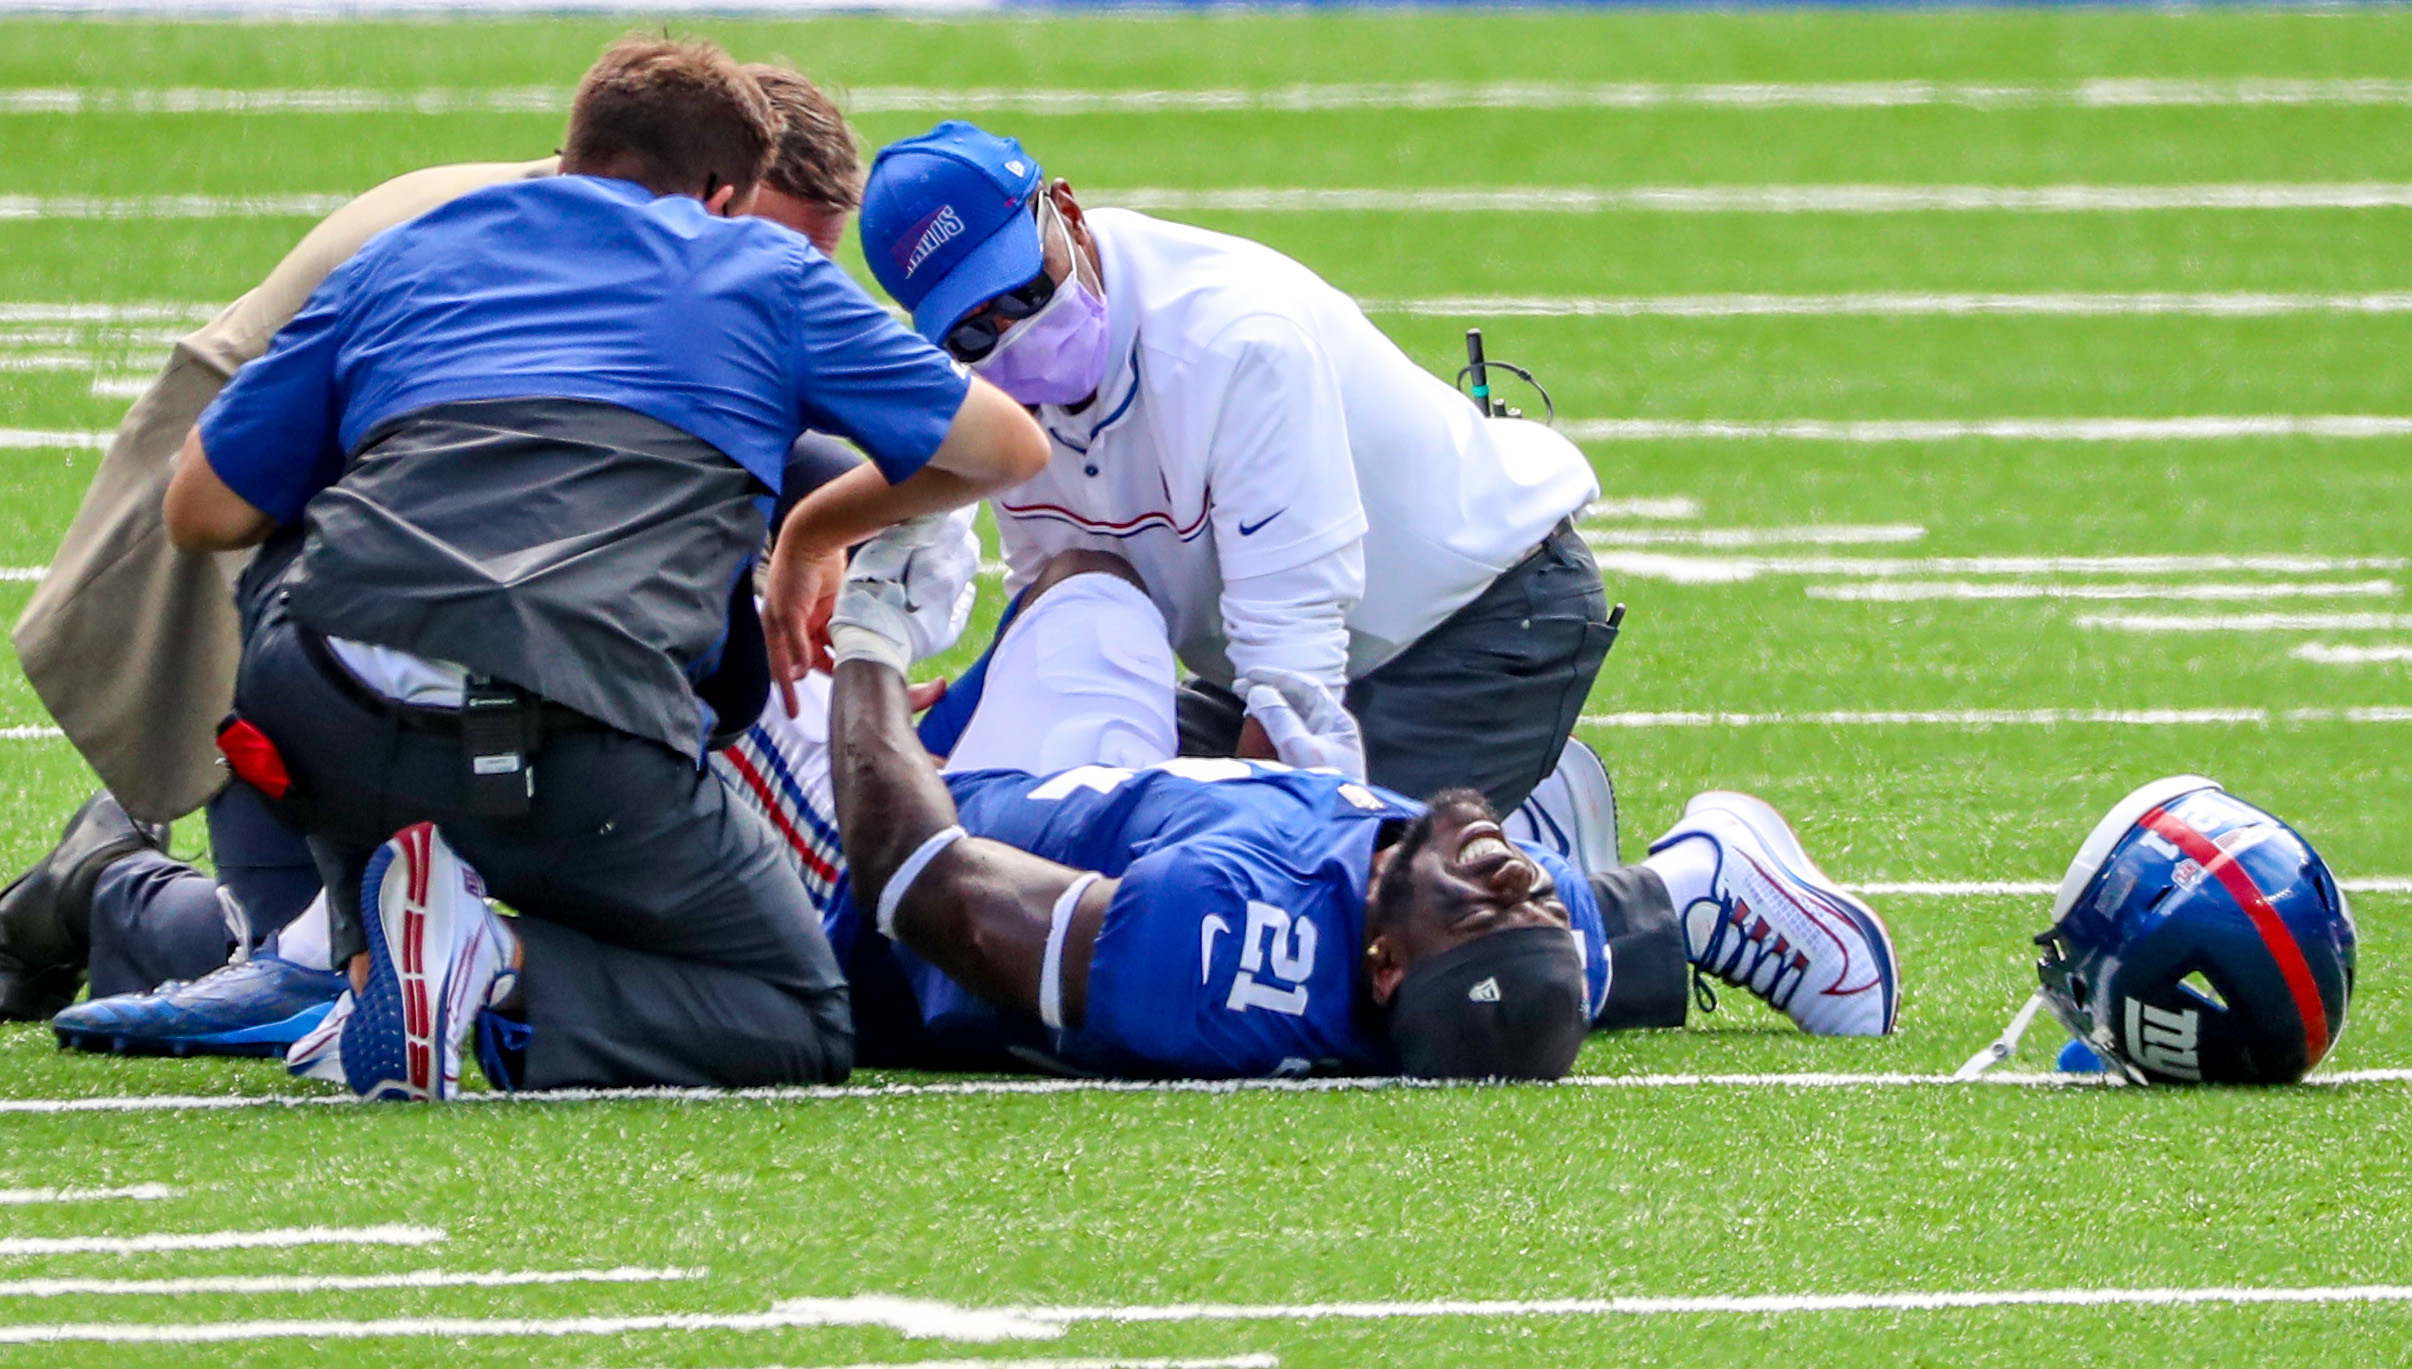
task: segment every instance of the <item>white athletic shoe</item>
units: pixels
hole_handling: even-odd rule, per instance
[[[293,1074],[339,1081],[368,1099],[426,1101],[452,1098],[459,1090],[462,1048],[480,1012],[509,993],[516,976],[508,967],[509,935],[483,898],[473,873],[427,823],[401,831],[371,858],[364,876],[360,904],[370,965],[365,988],[341,996],[319,1028],[296,1044],[286,1058]]]
[[[341,1036],[353,1010],[353,992],[347,988],[339,996],[319,1024],[294,1043],[285,1056],[289,1073],[295,1077],[312,1078],[338,1084],[347,1084],[340,1054]]]
[[[1693,797],[1677,825],[1650,847],[1654,854],[1688,841],[1708,842],[1717,857],[1710,895],[1679,910],[1689,959],[1697,970],[1745,988],[1791,1017],[1802,1030],[1819,1035],[1885,1036],[1894,1030],[1898,1007],[1897,958],[1888,930],[1871,908],[1839,887],[1810,861],[1789,825],[1769,804],[1748,794],[1714,791]]]
[[[1620,867],[1618,807],[1610,777],[1598,755],[1583,741],[1569,738],[1555,769],[1535,788],[1525,802],[1500,822],[1508,838],[1549,850],[1588,876]]]

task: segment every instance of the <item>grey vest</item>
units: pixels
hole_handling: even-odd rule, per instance
[[[585,401],[525,399],[437,405],[388,421],[364,438],[341,480],[312,499],[305,511],[306,540],[286,580],[291,618],[307,628],[451,662],[513,684],[611,726],[700,758],[709,721],[689,675],[722,641],[732,585],[765,537],[759,482],[700,438],[623,408]]]

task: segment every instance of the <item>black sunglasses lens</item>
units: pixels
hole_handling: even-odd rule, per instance
[[[983,359],[996,345],[998,334],[993,321],[984,314],[962,321],[947,334],[944,340],[945,350],[957,360],[968,363]]]
[[[968,363],[983,359],[998,343],[1000,322],[1018,322],[1033,316],[1052,299],[1056,290],[1056,282],[1043,269],[1036,277],[1022,286],[997,296],[958,323],[945,337],[944,348],[958,360]]]
[[[1056,291],[1056,282],[1042,269],[1038,275],[1022,286],[998,298],[992,306],[1000,317],[1017,321],[1030,316],[1050,302]]]

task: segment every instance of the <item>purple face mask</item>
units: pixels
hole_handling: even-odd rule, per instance
[[[1024,405],[1071,405],[1091,397],[1104,380],[1111,355],[1106,304],[1082,282],[1077,266],[1079,253],[1066,232],[1066,249],[1076,264],[1075,272],[1058,286],[1052,298],[1034,314],[1004,330],[990,354],[972,365],[973,371]],[[1061,223],[1050,204],[1047,216]]]

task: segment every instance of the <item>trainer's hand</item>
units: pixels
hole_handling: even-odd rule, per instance
[[[1282,762],[1304,769],[1331,769],[1358,781],[1367,777],[1362,740],[1357,721],[1321,682],[1300,672],[1261,666],[1235,683],[1235,690],[1245,700],[1247,717],[1260,726]]]
[[[817,547],[798,537],[781,536],[774,548],[760,613],[772,675],[788,717],[797,716],[794,684],[813,669],[827,669],[826,629],[846,567],[843,548]]]

